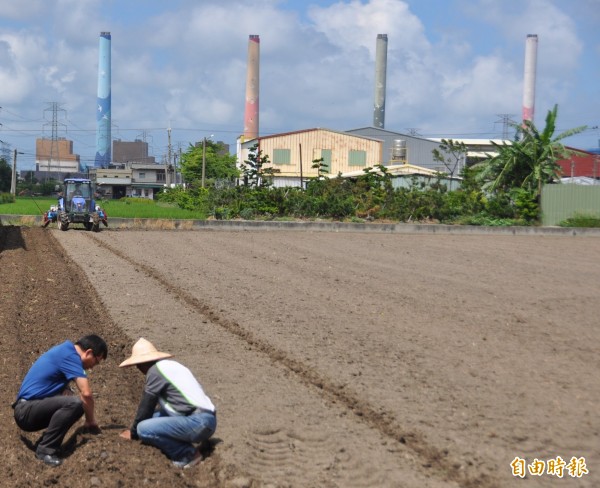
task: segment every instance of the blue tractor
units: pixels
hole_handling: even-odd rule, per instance
[[[49,211],[45,212],[42,226],[46,227],[51,222],[56,222],[60,230],[66,231],[70,224],[81,223],[88,230],[96,232],[100,231],[100,224],[101,222],[108,227],[107,216],[106,212],[95,202],[95,190],[93,182],[89,179],[75,178],[65,178],[63,191],[59,196],[57,205],[51,206]]]

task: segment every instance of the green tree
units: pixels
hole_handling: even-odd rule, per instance
[[[545,121],[545,128],[540,132],[531,121],[524,121],[522,126],[515,126],[517,132],[515,141],[510,144],[505,143],[501,145],[493,143],[499,154],[479,164],[480,170],[478,177],[482,183],[482,188],[491,192],[507,192],[514,188],[522,188],[529,191],[538,202],[544,185],[560,178],[560,167],[556,161],[570,153],[560,141],[565,138],[586,130],[586,126],[574,128],[555,136],[556,123],[558,108],[556,104],[553,109],[548,111]]]
[[[193,182],[200,181],[202,177],[202,171],[203,157],[205,157],[205,179],[213,182],[216,180],[231,180],[239,176],[239,172],[236,167],[236,156],[229,153],[222,142],[217,142],[207,139],[204,148],[202,143],[195,145],[190,145],[187,151],[182,154],[181,163],[181,171],[185,180],[189,182]]]
[[[6,161],[4,158],[0,158],[0,192],[9,192],[11,188],[12,174],[12,169],[10,165]]]
[[[326,178],[326,174],[328,173],[329,169],[328,165],[324,162],[324,158],[322,156],[321,158],[315,159],[312,162],[312,166],[310,166],[314,169],[317,169],[317,179],[321,180]]]
[[[463,166],[465,166],[467,151],[466,145],[462,142],[458,142],[451,139],[442,139],[439,149],[433,149],[432,152],[434,161],[442,163],[447,170],[448,173],[451,179],[457,171],[460,170],[461,162]]]
[[[248,159],[244,161],[241,165],[242,174],[244,179],[244,185],[252,187],[267,187],[272,185],[273,181],[273,176],[278,170],[268,166],[269,162],[268,156],[263,154],[262,150],[258,150],[258,144],[255,144],[249,151]]]

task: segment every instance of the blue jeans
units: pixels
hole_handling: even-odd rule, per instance
[[[174,461],[189,462],[195,454],[195,445],[210,438],[215,432],[217,423],[215,414],[206,412],[198,413],[187,416],[168,416],[164,411],[157,411],[152,418],[142,421],[137,426],[137,433],[141,441],[159,448],[168,458]]]

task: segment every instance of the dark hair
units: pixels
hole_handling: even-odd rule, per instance
[[[108,355],[108,350],[106,342],[101,338],[97,335],[91,334],[92,335],[87,335],[79,339],[75,344],[80,346],[84,350],[91,349],[96,357],[101,356],[105,361]]]

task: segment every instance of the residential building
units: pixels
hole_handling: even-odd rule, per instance
[[[132,162],[127,163],[110,165],[109,168],[96,168],[90,169],[90,177],[96,181],[97,190],[104,198],[113,199],[118,199],[124,197],[134,197],[151,199],[166,186],[166,179],[168,172],[168,166],[163,164],[149,164]]]
[[[96,182],[96,190],[103,198],[110,199],[119,199],[127,196],[131,196],[132,170],[124,165],[121,166],[109,165],[109,168],[90,168],[90,178]]]

